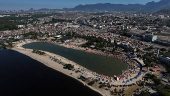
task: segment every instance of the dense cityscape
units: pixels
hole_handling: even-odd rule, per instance
[[[42,10],[34,10],[32,7],[29,11],[21,10],[14,10],[0,11],[0,50],[4,49],[8,50],[8,49],[19,48],[23,44],[30,42],[46,42],[55,44],[61,46],[74,49],[110,57],[117,58],[128,64],[129,69],[121,73],[124,75],[116,76],[106,76],[102,74],[97,74],[92,72],[88,72],[93,75],[86,75],[89,73],[84,73],[85,70],[91,71],[83,67],[79,71],[75,64],[64,62],[60,62],[61,58],[54,57],[50,54],[33,49],[33,53],[50,56],[50,58],[56,62],[60,63],[64,66],[69,69],[68,72],[71,75],[77,74],[75,76],[85,82],[85,86],[91,86],[102,92],[102,95],[110,96],[169,96],[170,94],[170,50],[170,14],[166,14],[163,10],[155,12],[143,12],[131,11],[127,12],[121,11],[74,11]],[[27,49],[21,47],[22,51]]]

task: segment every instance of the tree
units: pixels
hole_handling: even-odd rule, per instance
[[[129,52],[129,50],[128,49],[124,49],[125,52]]]
[[[144,86],[146,84],[143,82],[141,82],[141,86]]]
[[[151,64],[146,60],[144,60],[145,66],[150,67],[151,67]]]
[[[155,85],[157,85],[161,84],[161,80],[156,78],[154,80]]]
[[[166,51],[166,49],[164,48],[159,49],[162,51]]]
[[[170,73],[170,68],[166,68],[167,72]]]
[[[141,57],[142,57],[139,53],[137,56],[138,58]]]
[[[158,92],[159,96],[170,96],[170,92],[168,91],[169,89],[168,90],[164,89],[160,89],[162,90],[158,90]]]
[[[117,89],[115,87],[114,92],[115,93],[117,93]]]
[[[140,49],[137,48],[136,52],[140,52]]]
[[[115,52],[116,48],[114,48],[113,47],[112,52]]]
[[[119,93],[122,93],[122,91],[123,90],[119,89]]]
[[[150,96],[148,92],[146,91],[141,91],[140,96]]]
[[[73,65],[69,64],[65,64],[65,66],[69,69],[73,69],[75,67]]]
[[[62,37],[61,39],[60,39],[63,44],[64,42],[63,38]]]
[[[152,74],[150,77],[151,79],[155,79],[156,77],[156,76]]]
[[[2,42],[1,41],[0,45],[2,45],[2,47],[6,49],[6,45]]]
[[[110,91],[110,94],[113,95],[113,91]]]

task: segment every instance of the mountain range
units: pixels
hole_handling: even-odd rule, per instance
[[[104,3],[93,4],[79,5],[73,8],[69,8],[57,9],[55,10],[70,11],[157,11],[165,9],[170,9],[170,0],[162,0],[158,2],[151,1],[153,2],[148,2],[148,3],[144,5],[140,4],[130,4],[126,5],[122,4],[118,4]],[[41,8],[40,10],[42,10]]]

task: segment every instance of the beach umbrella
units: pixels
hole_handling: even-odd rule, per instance
[[[131,80],[128,79],[127,81],[129,82]]]
[[[105,80],[103,79],[102,79],[103,81]]]
[[[123,81],[124,84],[126,81]]]

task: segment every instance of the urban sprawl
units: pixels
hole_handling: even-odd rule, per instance
[[[96,12],[60,11],[52,11],[44,10],[46,11],[40,10],[39,11],[33,10],[26,11],[20,10],[14,10],[10,11],[0,11],[0,48],[9,48],[15,47],[18,43],[30,41],[44,42],[48,42],[75,49],[83,51],[95,53],[101,55],[108,56],[120,59],[128,64],[129,69],[125,70],[120,76],[115,76],[111,77],[91,72],[88,72],[96,76],[94,79],[92,76],[85,74],[79,76],[78,78],[83,80],[89,85],[94,87],[98,89],[102,89],[110,93],[108,95],[113,95],[140,96],[153,96],[157,95],[162,96],[169,96],[170,94],[169,89],[170,91],[170,46],[170,18],[168,15],[148,12],[112,12],[106,11],[100,12]],[[85,70],[79,68],[82,73]]]

